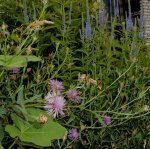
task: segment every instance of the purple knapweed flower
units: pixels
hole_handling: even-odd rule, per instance
[[[10,67],[12,68],[8,68],[9,72],[12,74],[19,74],[20,72],[20,68],[18,67]]]
[[[71,128],[68,133],[68,139],[73,140],[77,140],[79,135],[76,128]]]
[[[64,115],[64,111],[65,101],[63,97],[61,96],[56,96],[52,97],[49,98],[47,96],[45,100],[46,102],[46,106],[45,104],[44,108],[48,113],[50,115],[54,117],[55,118],[59,116],[60,115]]]
[[[57,80],[50,80],[48,83],[48,87],[49,85],[50,90],[55,92],[60,91],[64,89],[64,86],[61,84],[63,83]]]
[[[70,89],[67,93],[67,95],[68,99],[77,104],[80,103],[81,99],[80,101],[80,96],[78,96],[78,92],[76,90],[72,89]]]
[[[103,125],[109,125],[111,122],[110,116],[105,115],[103,118]]]

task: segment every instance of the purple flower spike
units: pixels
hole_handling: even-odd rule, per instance
[[[46,101],[46,105],[44,107],[45,110],[47,110],[48,114],[54,117],[55,118],[59,116],[60,115],[64,115],[64,111],[63,113],[64,110],[65,102],[63,97],[59,96],[55,96],[48,99],[47,97]]]
[[[68,137],[70,140],[77,140],[79,135],[76,128],[73,128],[69,130]]]
[[[119,17],[119,1],[117,0],[116,5],[116,16]]]
[[[110,116],[105,115],[103,118],[103,125],[109,125],[111,122]]]
[[[104,24],[104,11],[99,11],[98,14],[98,23],[100,24]]]
[[[87,38],[90,38],[92,33],[92,31],[91,27],[90,22],[87,21],[86,24],[86,30],[85,34]]]
[[[127,31],[131,31],[132,25],[132,20],[129,16],[129,18],[126,25],[126,29]]]
[[[70,89],[67,93],[67,95],[68,99],[77,104],[80,103],[80,97],[78,96],[78,92],[76,90],[72,89]]]
[[[144,33],[145,32],[141,31],[139,33],[139,38],[142,39],[144,38]]]
[[[64,88],[65,87],[61,84],[63,83],[57,80],[50,80],[48,84],[51,90],[56,92],[59,91],[63,90]]]
[[[126,25],[126,29],[127,31],[131,31],[132,25],[132,21],[131,8],[130,0],[128,0],[128,9],[129,15],[128,20]]]

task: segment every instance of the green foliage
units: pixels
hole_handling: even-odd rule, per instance
[[[6,67],[23,67],[27,66],[27,63],[30,62],[35,62],[40,61],[42,60],[38,57],[31,55],[24,56],[22,55],[15,56],[14,54],[14,56],[8,55],[4,56],[6,55],[0,55],[0,65]]]
[[[150,54],[149,47],[145,45],[146,39],[141,40],[138,36],[139,29],[134,25],[131,32],[127,32],[125,26],[125,20],[119,20],[118,18],[106,19],[104,24],[99,25],[97,18],[100,1],[96,0],[89,1],[89,5],[91,20],[92,34],[91,38],[86,38],[82,33],[82,20],[85,27],[86,24],[86,0],[49,0],[45,5],[42,1],[32,0],[28,0],[27,5],[27,13],[30,21],[26,23],[24,19],[24,11],[25,7],[22,0],[0,0],[0,85],[1,89],[0,96],[0,148],[18,148],[22,149],[29,148],[89,148],[114,148],[118,149],[123,148],[150,148],[150,133],[149,129],[150,103],[149,99],[150,97],[149,91],[150,87],[150,62],[149,58]],[[65,99],[65,116],[54,119],[47,115],[43,107],[45,104],[44,100],[45,96],[49,90],[48,81],[51,79],[57,79],[62,82],[65,88],[62,94]],[[70,88],[78,90],[81,99],[81,103],[76,105],[67,98],[66,93]],[[67,133],[70,128],[76,128],[79,134],[78,140],[72,141],[67,138]],[[104,126],[102,118],[106,115],[110,116],[112,122],[108,125]],[[20,67],[20,73],[11,73],[8,68],[13,68]],[[49,119],[41,123],[38,118],[44,115]],[[45,21],[50,21],[55,22],[52,24],[42,23]],[[70,7],[72,3],[72,11]],[[71,15],[71,23],[70,20],[70,13]]]
[[[42,114],[46,115],[46,113],[41,110],[33,108],[29,108],[31,109],[26,109],[27,111],[28,122],[24,120],[15,114],[11,114],[11,117],[14,123],[14,125],[6,125],[6,126],[5,130],[9,133],[12,138],[18,137],[21,141],[25,142],[29,142],[39,146],[51,146],[51,141],[55,140],[56,139],[62,139],[65,134],[67,130],[63,127],[57,123],[53,121],[51,117],[49,117],[47,122],[44,124],[38,124],[38,122],[36,122],[36,119]]]

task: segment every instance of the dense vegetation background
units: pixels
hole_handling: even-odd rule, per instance
[[[89,148],[93,149],[102,148],[124,149],[133,148],[150,148],[150,95],[149,91],[150,87],[150,59],[149,46],[145,45],[146,39],[143,35],[143,29],[144,19],[141,9],[141,14],[140,18],[132,19],[131,13],[130,0],[128,6],[128,17],[123,20],[119,17],[119,10],[116,2],[113,16],[107,14],[105,5],[102,1],[94,0],[89,1],[85,0],[42,0],[0,0],[0,85],[1,89],[0,94],[0,148],[16,149],[33,148]],[[50,104],[54,99],[53,94],[57,97],[62,97],[65,104],[62,108],[64,115],[60,112],[56,117],[44,107]],[[50,81],[58,81],[55,85]],[[61,87],[61,92],[55,89]],[[73,93],[69,94],[70,89]]]

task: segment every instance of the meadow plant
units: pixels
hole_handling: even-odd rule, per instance
[[[29,22],[29,17],[27,13],[28,13],[27,8],[27,0],[24,0],[24,22],[27,23]]]
[[[128,0],[128,16],[129,14],[128,19],[126,25],[126,29],[128,32],[131,31],[132,27],[132,21],[131,8],[130,0]]]
[[[143,38],[139,40],[138,33],[138,29],[132,32],[131,27],[135,28],[132,20],[130,6],[127,27],[124,19],[122,23],[116,17],[107,19],[106,14],[102,13],[102,17],[106,22],[103,24],[101,19],[100,25],[95,24],[98,22],[96,15],[99,10],[99,6],[93,12],[93,1],[87,1],[83,0],[79,1],[74,0],[58,1],[52,0],[51,3],[48,1],[28,1],[28,10],[27,15],[30,16],[30,22],[25,23],[24,18],[25,7],[21,6],[25,4],[21,1],[0,0],[1,3],[0,8],[1,11],[0,16],[2,19],[0,26],[0,85],[1,89],[0,96],[0,148],[56,148],[60,149],[65,148],[134,148],[150,148],[149,135],[150,97],[149,93],[150,87],[150,76],[149,47],[145,46]],[[33,3],[36,11],[36,17],[33,18]],[[109,24],[109,32],[106,32],[106,24]],[[67,21],[71,19],[71,22],[66,29]],[[11,75],[18,75],[15,79],[11,79]],[[91,38],[89,43],[83,40]],[[81,39],[78,37],[81,29]],[[7,27],[2,26],[4,21]],[[115,7],[117,13],[117,2]],[[9,35],[4,33],[9,31]],[[36,28],[39,32],[35,33]],[[121,30],[116,29],[119,26]],[[113,9],[111,14],[113,17]],[[127,33],[130,31],[131,35]]]

